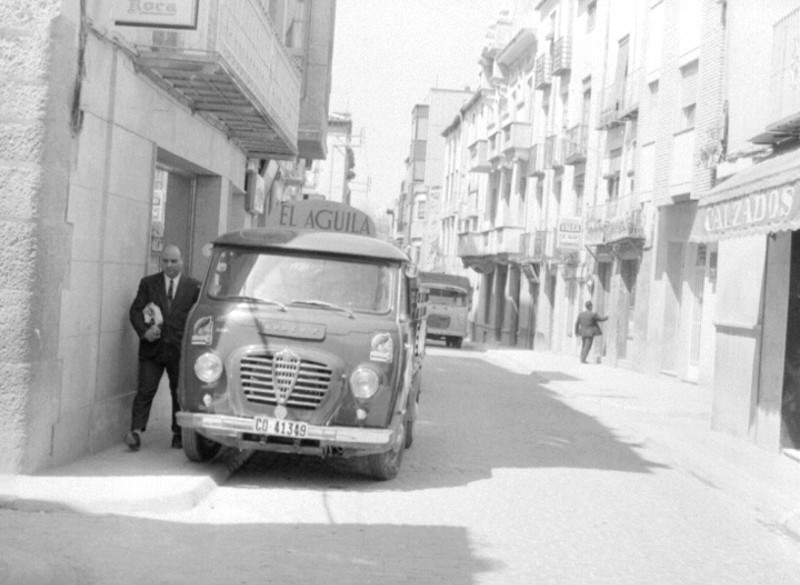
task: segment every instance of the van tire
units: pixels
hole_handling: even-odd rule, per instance
[[[192,429],[184,428],[181,429],[183,448],[184,452],[188,459],[194,462],[207,462],[214,458],[220,450],[221,444],[216,442],[201,435]]]
[[[405,439],[403,435],[390,450],[382,453],[367,455],[367,463],[370,477],[379,481],[384,481],[393,479],[397,476],[403,457]],[[399,427],[405,436],[405,423]]]
[[[460,338],[454,338],[453,342],[453,346],[458,349],[462,348],[463,338],[458,337]]]

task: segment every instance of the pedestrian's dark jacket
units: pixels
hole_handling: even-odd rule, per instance
[[[600,327],[599,323],[608,319],[608,317],[601,317],[594,311],[585,310],[579,314],[575,324],[575,334],[581,337],[590,337],[602,335],[602,331]]]
[[[169,309],[167,309],[167,298],[164,273],[160,272],[141,279],[137,293],[129,312],[130,320],[140,339],[139,352],[139,359],[154,359],[167,356],[175,357],[179,356],[185,326],[189,311],[198,300],[200,287],[199,281],[182,274]],[[151,301],[160,308],[164,321],[161,326],[161,338],[149,343],[143,336],[150,326],[145,323],[144,309]]]

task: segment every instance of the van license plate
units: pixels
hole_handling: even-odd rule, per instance
[[[253,425],[256,433],[296,438],[305,438],[307,435],[308,427],[307,423],[295,421],[290,421],[264,417],[255,417]]]

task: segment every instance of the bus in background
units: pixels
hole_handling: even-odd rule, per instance
[[[427,293],[427,327],[426,338],[431,339],[443,339],[448,347],[460,348],[468,333],[468,317],[471,306],[472,288],[468,277],[434,272],[419,272],[420,290]]]

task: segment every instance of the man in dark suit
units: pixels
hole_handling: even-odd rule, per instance
[[[198,299],[200,286],[198,281],[182,274],[183,262],[181,250],[176,246],[170,245],[163,250],[161,258],[162,272],[141,278],[136,296],[130,308],[130,320],[140,339],[138,385],[132,408],[131,431],[125,436],[125,442],[133,451],[138,450],[141,444],[141,434],[145,431],[152,403],[165,369],[168,376],[172,400],[172,448],[182,448],[180,429],[176,421],[176,414],[179,409],[177,393],[181,344],[188,313]]]
[[[598,322],[608,320],[608,316],[604,317],[600,317],[597,313],[593,311],[593,305],[591,301],[586,301],[585,306],[585,310],[579,314],[575,324],[575,335],[580,336],[582,340],[581,357],[581,363],[587,363],[587,358],[593,343],[593,337],[603,334]]]

